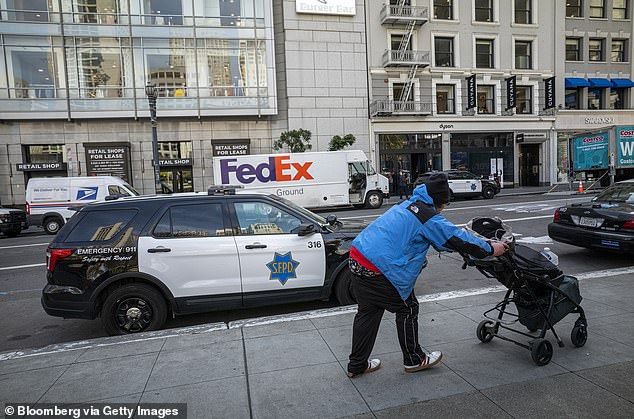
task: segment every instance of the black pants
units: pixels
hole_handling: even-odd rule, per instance
[[[355,317],[353,326],[352,351],[349,357],[348,371],[354,373],[361,373],[367,368],[369,357],[373,348],[383,314],[385,310],[396,314],[396,327],[403,356],[404,365],[409,366],[418,365],[425,359],[425,355],[418,342],[418,322],[419,304],[413,292],[404,302],[394,287],[384,275],[371,278],[353,276],[353,289],[358,305],[358,312]]]

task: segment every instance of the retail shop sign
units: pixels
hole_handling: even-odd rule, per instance
[[[16,164],[17,171],[58,171],[67,170],[67,164],[65,163],[55,162],[57,163],[20,163]]]
[[[618,156],[618,162],[617,166],[620,168],[627,168],[634,167],[634,126],[620,126],[616,128]]]
[[[356,13],[356,0],[296,0],[296,13],[313,14],[339,15],[346,16],[354,16]]]

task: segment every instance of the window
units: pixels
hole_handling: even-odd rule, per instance
[[[130,196],[130,194],[124,189],[117,185],[109,185],[108,188],[108,194],[114,196]]]
[[[298,229],[301,224],[301,220],[294,216],[270,204],[263,202],[236,202],[234,206],[240,229],[240,234],[245,235],[265,235],[272,234],[297,233]]]
[[[612,7],[612,15],[613,19],[628,19],[628,0],[613,0]]]
[[[207,72],[209,91],[209,96],[267,96],[267,68],[265,56],[265,45],[263,41],[223,39],[205,39],[206,47],[205,56],[199,58],[199,62],[207,62]]]
[[[6,0],[7,20],[16,21],[46,22],[51,20],[49,14],[50,12],[54,10],[54,0]]]
[[[434,0],[433,4],[434,8],[434,18],[436,19],[453,20],[453,0]]]
[[[605,8],[604,1],[606,0],[589,0],[589,17],[594,18],[604,18],[605,16],[604,10]]]
[[[400,50],[401,46],[401,44],[406,36],[407,35],[399,34],[393,34],[391,35],[390,36],[390,47],[392,51],[396,51]],[[405,49],[405,50],[410,51],[412,50],[412,45],[411,38]]]
[[[136,214],[137,210],[121,209],[113,209],[105,211],[89,211],[84,216],[75,226],[67,238],[67,242],[98,242],[110,240],[126,227]]]
[[[587,108],[592,110],[597,109],[604,109],[603,97],[603,93],[604,89],[600,88],[588,88],[588,99],[587,104],[588,104]]]
[[[477,88],[477,108],[479,114],[495,114],[494,90],[494,86],[478,85]]]
[[[71,84],[79,87],[79,98],[110,98],[123,96],[123,56],[118,38],[75,38],[77,67],[75,72],[75,68],[69,68],[69,76],[78,81]],[[67,55],[71,63],[75,58],[73,48],[67,48]],[[129,50],[126,48],[126,59],[128,57]]]
[[[26,163],[60,163],[65,161],[65,149],[64,145],[58,144],[52,145],[36,145],[24,146],[24,155]]]
[[[10,78],[10,86],[14,88],[13,93],[13,97],[18,98],[56,98],[56,67],[55,62],[49,48],[31,47],[24,47],[19,50],[16,46],[16,49],[11,51],[10,57],[12,62]]]
[[[516,91],[516,114],[533,114],[532,90],[532,86],[517,86]]]
[[[532,24],[532,9],[531,11],[532,4],[532,0],[514,0],[515,14],[514,19],[515,17],[515,23],[524,24]]]
[[[187,75],[185,67],[185,59],[184,55],[172,54],[149,54],[146,56],[147,64],[147,79],[156,86],[158,87],[159,96],[166,97],[172,97],[185,96],[187,85]]]
[[[577,88],[565,89],[565,109],[580,109],[580,90]]]
[[[493,0],[475,0],[475,21],[482,22],[493,22]]]
[[[476,68],[494,68],[494,58],[493,53],[494,41],[490,39],[476,39]]]
[[[406,83],[394,83],[392,87],[393,93],[393,100],[399,102],[414,102],[414,90],[415,89],[411,88],[405,97]]]
[[[582,61],[582,58],[581,38],[566,38],[566,61]]]
[[[604,39],[589,39],[589,61],[604,61]]]
[[[453,45],[454,39],[450,37],[434,37],[435,51],[435,66],[440,67],[455,67],[453,56]]]
[[[227,235],[224,225],[222,206],[220,203],[210,203],[208,204],[196,204],[172,206],[163,216],[154,229],[153,235],[160,238],[205,237],[214,237]]]
[[[436,85],[436,96],[437,110],[436,110],[438,114],[455,114],[454,97],[454,93],[455,85],[442,85],[438,84],[440,85]]]
[[[610,96],[609,101],[610,99],[609,109],[626,109],[626,105],[625,101],[627,96],[628,89],[610,89]]]
[[[515,69],[532,69],[532,61],[531,57],[532,43],[531,41],[515,41]]]
[[[183,16],[181,0],[144,0],[144,23],[150,25],[183,25]]]
[[[163,160],[174,159],[187,159],[191,158],[192,150],[192,145],[191,141],[182,141],[180,142],[158,142],[158,149],[159,159]]]
[[[627,48],[627,40],[616,40],[612,39],[611,60],[613,62],[627,62],[628,58],[626,54]]]
[[[566,0],[566,17],[583,17],[583,0]]]
[[[74,13],[74,22],[79,23],[117,24],[119,21],[118,17],[119,11],[119,0],[73,0],[72,4]]]

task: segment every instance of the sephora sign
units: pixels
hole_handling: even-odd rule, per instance
[[[296,0],[296,13],[317,14],[340,15],[349,16],[354,16],[356,13],[356,0]]]

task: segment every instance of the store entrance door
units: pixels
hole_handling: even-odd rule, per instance
[[[168,194],[173,193],[190,192],[194,192],[192,171],[191,167],[172,167],[168,168],[161,168],[160,176],[162,192]]]
[[[519,147],[519,170],[520,186],[539,186],[540,172],[540,164],[539,160],[540,144],[521,144]]]

